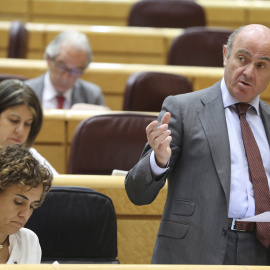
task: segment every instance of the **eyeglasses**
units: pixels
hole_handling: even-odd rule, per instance
[[[58,62],[52,59],[51,60],[53,61],[54,65],[56,68],[58,72],[63,73],[67,72],[73,77],[79,77],[84,74],[84,69],[75,68],[71,69],[67,67],[64,63]]]

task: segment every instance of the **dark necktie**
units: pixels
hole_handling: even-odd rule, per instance
[[[57,103],[57,109],[63,109],[63,105],[65,100],[65,97],[61,95],[56,95]]]
[[[242,135],[243,139],[244,146],[247,158],[248,163],[250,180],[252,181],[254,191],[255,203],[255,213],[258,214],[262,213],[266,211],[270,211],[270,195],[268,183],[267,178],[258,146],[252,131],[246,119],[246,114],[247,110],[251,105],[243,103],[237,103],[236,106],[239,115]],[[261,222],[257,224],[257,237],[264,247],[265,246],[267,249],[270,243],[270,222]]]

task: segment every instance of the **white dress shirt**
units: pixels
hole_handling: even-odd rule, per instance
[[[231,160],[231,183],[230,194],[229,211],[228,215],[232,218],[241,218],[255,215],[255,206],[253,186],[249,178],[248,165],[243,143],[240,124],[240,120],[235,106],[234,104],[239,102],[229,94],[223,78],[221,85],[222,94],[227,125],[230,144]],[[249,104],[253,106],[247,110],[246,119],[250,126],[255,138],[261,154],[267,177],[269,184],[270,176],[270,155],[269,146],[264,127],[260,114],[259,105],[259,96],[256,96]]]
[[[13,234],[9,236],[9,241],[10,243],[9,248],[9,252],[10,256],[6,264],[40,264],[41,260],[41,249],[37,235],[32,231],[28,229],[24,228],[22,228],[15,234]]]
[[[47,166],[51,171],[54,176],[59,174],[54,168],[36,149],[32,148],[29,149],[35,159],[39,161],[39,163],[41,163],[43,165]]]
[[[50,73],[48,70],[45,75],[44,82],[44,87],[42,97],[42,105],[43,109],[57,109],[57,105],[58,105],[56,97],[57,94],[58,96],[58,93],[51,82],[50,77]],[[63,109],[69,109],[71,106],[71,102],[72,88],[68,89],[63,95],[65,98]]]
[[[225,84],[224,77],[221,82],[221,88],[227,126],[230,144],[231,164],[231,179],[230,196],[228,218],[241,218],[253,216],[255,215],[255,206],[253,186],[249,178],[248,166],[241,133],[240,120],[235,105],[238,101],[231,96]],[[247,110],[246,118],[250,126],[260,150],[268,181],[270,187],[270,155],[269,146],[264,127],[260,114],[259,107],[259,96],[256,96],[249,104],[253,106]],[[155,161],[154,152],[153,150],[150,157],[151,168],[154,175],[160,175],[165,172],[168,168],[159,168]]]

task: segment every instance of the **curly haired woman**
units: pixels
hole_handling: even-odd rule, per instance
[[[14,145],[0,146],[0,263],[13,264],[36,264],[40,263],[41,257],[41,249],[37,235],[30,230],[23,227],[26,223],[32,214],[34,209],[41,205],[52,184],[52,180],[53,176],[51,170],[45,165],[41,164],[38,160],[34,158],[31,152],[23,146],[14,143]]]

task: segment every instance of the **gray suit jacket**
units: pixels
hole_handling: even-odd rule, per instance
[[[99,86],[81,79],[77,79],[74,85],[71,100],[71,106],[77,103],[85,103],[99,105],[104,105],[104,100],[102,92]],[[44,86],[44,80],[45,74],[44,74],[40,76],[39,77],[24,81],[24,82],[34,90],[38,97],[41,103],[42,103],[42,97]]]
[[[147,144],[138,163],[129,172],[125,180],[126,191],[131,201],[138,205],[148,204],[152,202],[168,178],[168,193],[157,237],[152,259],[152,263],[172,264],[223,264],[227,242],[228,214],[228,205],[230,197],[230,183],[231,173],[229,140],[220,86],[220,81],[209,88],[191,93],[170,97],[165,100],[158,121],[166,111],[170,111],[172,115],[169,126],[172,132],[172,140],[171,144],[172,154],[169,164],[170,170],[158,180],[152,176],[150,168],[150,159],[151,147]],[[260,108],[267,136],[269,142],[270,134],[270,107],[264,102],[260,100]]]

